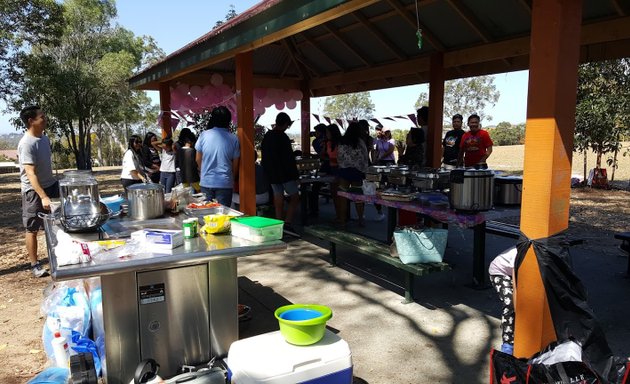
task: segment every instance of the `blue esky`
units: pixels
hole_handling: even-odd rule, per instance
[[[117,0],[118,18],[117,22],[137,35],[151,35],[168,55],[211,30],[217,20],[224,18],[231,3],[235,6],[236,12],[240,13],[256,4],[258,0],[205,1],[197,0],[180,0],[175,2],[171,0]],[[486,126],[495,125],[502,121],[507,121],[516,124],[525,122],[527,93],[528,71],[521,71],[495,75],[495,84],[501,95],[497,104],[492,108],[488,108],[485,113],[493,116],[493,120],[484,122]],[[377,118],[414,113],[414,104],[420,92],[427,91],[428,87],[424,84],[379,90],[371,92],[371,97],[375,107],[374,117]],[[8,122],[10,116],[0,114],[0,134],[16,132]],[[268,126],[272,123],[277,112],[273,106],[260,118],[259,123]],[[311,113],[321,114],[323,106],[323,98],[312,98],[311,103]],[[393,129],[408,129],[412,122],[401,120],[396,123],[386,120],[388,126]],[[299,119],[299,106],[292,110],[284,109],[293,119]],[[158,102],[157,92],[148,92],[154,102]],[[291,131],[299,132],[299,124],[294,124]],[[317,122],[313,118],[312,125]],[[1,110],[5,105],[0,105]]]

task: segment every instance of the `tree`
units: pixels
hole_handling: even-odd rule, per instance
[[[630,116],[630,58],[581,64],[578,71],[578,86],[576,112],[576,128],[575,145],[576,149],[583,151],[590,149],[597,153],[596,167],[601,169],[601,162],[603,154],[614,153],[615,155],[609,162],[613,169],[613,179],[616,165],[616,154],[621,148],[621,138],[629,133],[630,127],[628,120]]]
[[[361,92],[357,93],[354,93],[325,97],[323,113],[328,117],[338,119],[342,119],[345,121],[357,119],[368,119],[372,118],[375,107],[371,99],[369,92]]]
[[[23,57],[33,44],[51,45],[56,43],[61,35],[63,26],[62,5],[53,0],[2,0],[0,4],[0,100],[7,100],[22,88],[23,66]]]
[[[508,122],[500,122],[496,127],[488,129],[488,131],[491,137],[493,142],[495,146],[510,145],[518,145],[524,143],[525,133],[525,124],[521,124],[513,126]]]
[[[86,170],[91,167],[91,151],[95,129],[98,136],[114,140],[117,136],[113,132],[140,119],[140,111],[147,108],[148,98],[137,91],[130,90],[127,80],[135,70],[163,55],[150,38],[134,36],[132,32],[113,24],[116,13],[114,0],[67,0],[63,7],[64,21],[63,32],[58,45],[34,44],[29,54],[24,56],[24,86],[20,93],[8,103],[16,112],[25,103],[37,103],[45,109],[50,118],[49,130],[64,138],[65,143],[75,156],[77,168]],[[102,127],[109,127],[110,132],[97,132]],[[101,150],[102,140],[96,147]]]
[[[458,113],[464,116],[464,120],[470,115],[475,113],[480,116],[482,121],[492,121],[492,116],[484,113],[486,106],[494,107],[500,96],[500,92],[497,90],[492,76],[480,76],[474,77],[447,81],[445,84],[444,97],[444,120],[449,122],[453,115]],[[428,97],[426,92],[422,92],[419,96],[415,104],[416,109],[421,107],[428,104]]]
[[[234,4],[230,4],[224,20],[217,20],[215,23],[214,28],[216,28],[220,26],[226,22],[234,18],[238,15],[235,9],[235,8]]]

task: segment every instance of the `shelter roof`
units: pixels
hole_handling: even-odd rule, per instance
[[[226,83],[234,83],[235,54],[253,50],[254,87],[264,87],[309,89],[312,97],[378,89],[428,82],[431,54],[442,51],[446,79],[451,79],[527,69],[529,64],[532,0],[264,0],[240,15],[180,49],[154,65],[141,71],[130,79],[131,87],[156,91],[162,81],[183,82],[189,84],[207,84],[211,73],[221,73]],[[581,62],[630,56],[630,2],[622,0],[583,0]],[[422,29],[422,48],[418,47],[417,29]]]

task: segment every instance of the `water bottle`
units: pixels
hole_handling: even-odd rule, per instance
[[[59,331],[54,332],[54,337],[51,342],[55,361],[57,367],[64,368],[69,368],[69,349],[67,341],[65,337],[63,337]]]

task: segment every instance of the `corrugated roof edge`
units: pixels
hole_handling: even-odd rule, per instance
[[[136,77],[146,72],[185,51],[208,40],[226,30],[232,28],[237,25],[262,12],[285,0],[264,0],[259,3],[246,10],[232,19],[213,29],[204,35],[166,56],[166,57],[141,71],[134,74],[133,77]]]

